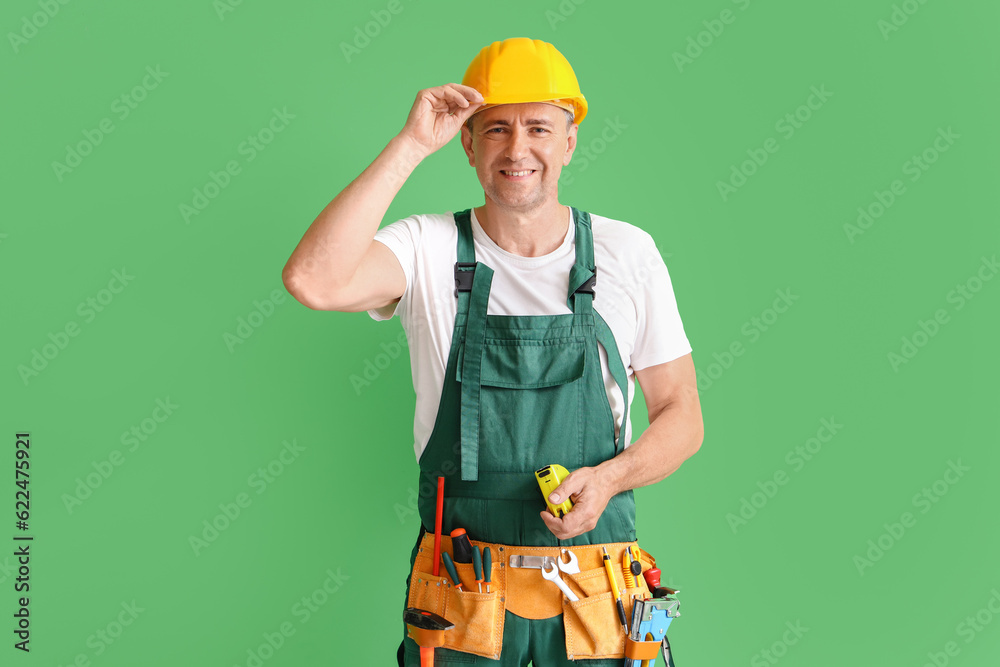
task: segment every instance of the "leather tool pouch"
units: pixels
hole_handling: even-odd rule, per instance
[[[597,658],[624,658],[626,637],[620,621],[600,549],[601,544],[570,548],[578,555],[581,572],[574,574],[559,574],[580,599],[575,602],[568,601],[553,583],[544,579],[538,568],[512,568],[507,565],[512,554],[558,556],[561,549],[548,547],[524,547],[491,544],[472,540],[472,544],[481,548],[489,546],[492,554],[491,593],[477,593],[473,565],[466,563],[455,563],[464,591],[457,590],[442,564],[437,578],[433,574],[433,535],[428,533],[422,539],[411,575],[408,605],[439,614],[456,625],[445,634],[444,647],[493,659],[500,659],[506,610],[527,619],[544,619],[563,614],[568,659]],[[627,618],[631,619],[633,595],[648,597],[649,593],[640,575],[634,588],[625,588],[620,565],[614,567]],[[622,553],[629,543],[606,544],[613,564],[621,564]],[[450,537],[441,536],[441,551],[452,553]],[[641,560],[643,571],[653,566],[653,562]]]
[[[585,658],[624,658],[626,635],[619,618],[616,603],[604,564],[599,567],[583,570],[577,574],[564,575],[564,579],[572,580],[584,594],[579,601],[562,600],[566,640],[567,657],[571,660]],[[635,587],[625,588],[620,566],[622,552],[627,544],[615,545],[616,549],[608,548],[625,611],[626,619],[631,620],[633,603],[632,596],[649,597],[649,592],[640,576]],[[652,566],[649,562],[641,561],[644,572]]]
[[[424,534],[411,574],[408,605],[439,614],[456,626],[445,633],[444,647],[498,660],[501,651],[505,613],[503,594],[504,572],[495,545],[491,545],[493,560],[491,571],[491,593],[479,593],[475,583],[475,576],[472,563],[454,563],[464,589],[458,591],[442,563],[438,576],[433,576],[433,534]],[[450,536],[441,536],[442,552],[452,553]],[[484,543],[474,542],[478,546],[488,546]]]

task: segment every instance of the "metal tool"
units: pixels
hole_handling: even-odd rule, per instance
[[[541,569],[544,567],[553,565],[557,559],[547,556],[539,556],[511,555],[509,559],[509,566],[513,568],[518,568]]]
[[[472,558],[475,577],[478,589],[478,592],[482,593],[483,569],[480,551],[478,546],[472,545]]]
[[[442,554],[442,559],[450,576],[454,581],[457,590],[463,590],[462,583],[460,579],[451,556],[446,552]]]
[[[490,593],[492,562],[492,556],[490,547],[486,546],[483,551],[484,582],[486,585],[486,592]]]
[[[473,548],[470,540],[464,528],[457,528],[451,531],[453,559],[455,563],[472,563],[473,553],[472,555]]]
[[[668,587],[661,587],[660,583],[661,571],[657,568],[651,568],[642,574],[645,579],[654,598],[661,598],[674,595],[681,590]]]
[[[557,565],[562,572],[569,574],[576,574],[580,572],[579,561],[577,555],[572,551],[565,549],[561,549],[561,555],[569,555],[569,561],[563,561],[561,556],[557,561]]]
[[[579,601],[578,597],[568,586],[562,579],[559,573],[560,568],[554,562],[550,568],[541,567],[543,578],[556,584],[557,586],[570,601]]]
[[[673,618],[680,616],[679,609],[680,602],[676,599],[655,598],[636,600],[633,609],[632,628],[630,636],[634,641],[653,641],[662,643],[669,664],[669,643],[665,642],[667,630]],[[655,667],[655,658],[644,661],[626,658],[624,667],[639,667],[640,663],[649,667]]]
[[[540,569],[557,565],[562,572],[569,574],[576,574],[580,572],[578,559],[575,553],[566,549],[562,549],[562,555],[568,554],[568,560],[564,561],[560,558],[545,556],[511,555],[509,559],[509,566],[513,568],[517,568]]]
[[[420,655],[421,667],[434,667],[434,648],[443,646],[445,639],[444,635],[447,630],[454,628],[454,624],[443,617],[428,611],[410,607],[404,610],[403,618],[406,625],[408,634],[417,644],[420,648]]]

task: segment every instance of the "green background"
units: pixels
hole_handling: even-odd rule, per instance
[[[221,11],[209,0],[153,5],[123,1],[50,3],[16,0],[1,8],[5,212],[0,228],[3,329],[2,432],[4,543],[12,546],[14,433],[31,432],[31,654],[13,650],[14,558],[0,555],[1,664],[92,665],[243,665],[284,622],[295,630],[263,665],[394,664],[407,559],[418,528],[413,500],[412,389],[405,348],[366,386],[351,384],[402,333],[398,319],[378,324],[365,315],[309,311],[284,293],[280,270],[310,222],[400,130],[418,89],[459,80],[472,56],[493,40],[525,35],[553,42],[571,61],[591,108],[579,134],[592,159],[575,158],[564,174],[562,202],[637,225],[652,233],[667,263],[699,373],[706,434],[702,450],[664,483],[638,491],[640,539],[681,593],[683,617],[670,630],[679,665],[923,665],[992,666],[1000,649],[1000,586],[996,332],[1000,285],[986,263],[998,253],[996,2],[724,2],[657,5],[589,1],[476,3],[409,0],[345,3],[249,1]],[[421,165],[397,197],[384,220],[479,205],[483,192],[455,140]],[[233,159],[240,172],[187,222],[180,209]],[[718,185],[772,137],[779,149],[724,198]],[[189,541],[243,493],[251,503],[197,553]],[[906,190],[859,236],[844,231],[898,179]],[[52,167],[107,118],[114,128],[67,174]],[[268,126],[277,108],[295,116],[253,159],[239,146]],[[802,466],[786,455],[816,437],[824,418],[843,426]],[[166,74],[123,119],[116,100],[142,84],[149,66]],[[941,309],[944,320],[904,364],[889,361]],[[32,357],[74,322],[80,328],[31,375]],[[239,344],[226,341],[258,307],[268,312]],[[322,589],[330,571],[332,593],[306,617],[300,601]],[[907,161],[926,152],[936,160],[913,181]],[[132,450],[121,435],[144,422],[151,432]],[[781,289],[798,298],[778,317],[768,311]],[[122,268],[134,278],[119,293],[101,292]],[[97,487],[76,504],[65,501],[90,474]],[[117,617],[132,602],[143,610],[118,634]],[[777,124],[798,110],[804,120],[790,137]],[[274,464],[287,441],[302,449],[290,464]],[[177,405],[162,423],[151,421],[159,399]],[[935,155],[934,139],[949,129],[959,137]],[[262,485],[253,475],[269,465],[281,472]],[[648,423],[637,394],[634,435]],[[970,470],[943,483],[950,460]],[[79,304],[113,297],[91,316]],[[812,86],[831,94],[808,110]],[[980,289],[959,307],[955,288]],[[887,533],[906,511],[913,521]],[[268,308],[274,290],[286,299]]]

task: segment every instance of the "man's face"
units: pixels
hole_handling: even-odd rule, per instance
[[[578,126],[574,124],[567,130],[567,114],[560,108],[546,103],[524,103],[495,106],[478,113],[473,120],[474,131],[470,133],[467,127],[462,127],[462,142],[471,165],[475,167],[486,196],[499,206],[515,211],[530,211],[550,201],[557,201],[558,179],[563,166],[568,165],[576,145]]]

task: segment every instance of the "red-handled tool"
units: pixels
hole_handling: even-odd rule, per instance
[[[429,611],[413,608],[405,608],[403,616],[407,629],[408,634],[417,644],[420,648],[421,667],[434,667],[434,648],[443,646],[445,639],[445,631],[453,628],[454,624],[442,617]]]
[[[440,545],[441,541],[443,512],[444,488],[444,477],[438,477],[437,487],[436,510],[433,562],[433,576],[439,576],[441,556]]]
[[[680,590],[660,586],[661,571],[657,568],[652,568],[642,573],[652,593],[654,598],[658,598],[676,594]]]

